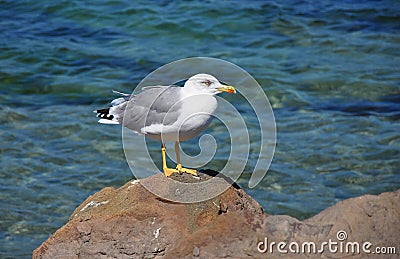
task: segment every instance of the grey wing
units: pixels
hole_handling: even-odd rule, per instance
[[[129,100],[131,96],[132,95],[120,92],[113,90],[113,94],[114,93],[118,95],[121,95],[122,97],[115,99],[111,102],[111,106],[117,106],[127,101],[129,101]]]
[[[142,128],[155,124],[172,125],[178,118],[180,113],[179,110],[181,106],[180,101],[179,103],[181,87],[171,86],[153,86],[149,87],[143,88],[142,92],[132,97],[123,109],[125,113],[123,121],[120,122],[126,127],[140,133]]]

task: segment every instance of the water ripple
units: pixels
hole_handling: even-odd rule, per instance
[[[400,3],[391,1],[356,2],[352,1],[228,1],[182,2],[160,1],[153,5],[147,1],[101,1],[91,4],[75,1],[7,1],[0,4],[0,37],[0,149],[2,166],[0,192],[3,204],[0,210],[0,257],[30,258],[31,251],[66,221],[72,210],[89,195],[107,186],[119,186],[132,177],[125,160],[120,139],[120,128],[98,125],[91,111],[111,101],[111,89],[131,92],[144,76],[161,65],[177,59],[196,56],[211,56],[234,62],[248,71],[261,83],[274,108],[278,134],[276,153],[269,174],[256,189],[245,189],[259,201],[268,213],[281,213],[303,218],[309,217],[340,200],[368,193],[374,194],[399,188],[400,119],[399,95]],[[256,140],[260,134],[254,114],[240,96],[233,96],[231,101],[243,115],[250,130],[251,156],[246,168],[250,170],[257,158],[259,144]],[[222,148],[208,167],[219,170],[230,152],[223,127],[214,121],[207,132],[215,135]],[[149,142],[150,152],[156,161],[160,159],[158,143]],[[195,141],[183,144],[186,152],[196,154],[198,147]],[[250,176],[245,173],[238,181],[245,187]]]

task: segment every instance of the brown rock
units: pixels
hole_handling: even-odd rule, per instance
[[[315,216],[302,222],[288,216],[268,216],[264,221],[262,228],[263,232],[268,239],[268,245],[272,242],[276,242],[272,254],[267,250],[268,258],[277,258],[283,255],[286,258],[399,258],[400,222],[400,189],[395,192],[382,193],[381,195],[367,195],[342,201],[335,205],[326,209]],[[277,244],[283,240],[287,246],[282,250],[288,250],[287,254],[278,253]],[[291,252],[289,246],[293,242],[299,245],[299,252]],[[311,253],[302,253],[302,244],[307,252],[310,242],[316,244],[314,254],[314,247],[311,247]],[[377,254],[376,248],[382,248],[381,251],[386,250],[384,254]],[[329,246],[329,241],[331,241],[332,247]],[[293,244],[293,250],[297,249]],[[323,242],[328,242],[324,246]],[[363,245],[367,246],[363,250]]]
[[[393,193],[385,193],[378,196],[368,195],[344,201],[303,222],[291,217],[282,215],[272,216],[265,214],[259,204],[237,186],[233,185],[220,195],[207,201],[183,204],[162,199],[148,191],[143,185],[158,185],[169,193],[171,188],[163,175],[159,174],[139,181],[133,180],[118,189],[108,187],[86,199],[72,214],[68,222],[33,252],[33,258],[152,258],[156,257],[175,258],[217,258],[228,257],[241,258],[245,257],[268,258],[286,257],[299,258],[313,257],[318,258],[339,258],[344,257],[357,258],[374,257],[375,254],[367,254],[362,251],[358,254],[331,252],[325,247],[324,253],[294,253],[289,250],[289,245],[292,241],[292,250],[296,248],[295,241],[301,246],[302,242],[314,242],[318,245],[327,240],[338,241],[336,235],[339,230],[344,230],[348,236],[344,241],[371,242],[374,248],[378,246],[397,246],[400,239],[400,190]],[[265,253],[258,252],[258,247],[262,249],[267,237],[268,247],[275,241],[272,254],[268,249]],[[277,248],[278,242],[286,242],[287,254],[280,253]],[[174,176],[180,181],[194,181],[191,176]],[[384,258],[397,258],[400,247],[396,247],[397,254],[391,255],[386,254]],[[201,174],[201,180],[209,178],[206,174]]]

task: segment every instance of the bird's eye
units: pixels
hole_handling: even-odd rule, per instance
[[[213,83],[212,82],[208,80],[204,80],[206,81],[201,82],[207,86],[209,86]]]

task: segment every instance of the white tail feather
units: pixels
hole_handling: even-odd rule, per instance
[[[99,122],[97,123],[107,124],[111,124],[115,125],[116,124],[120,124],[116,121],[105,119],[101,119],[97,121]]]

